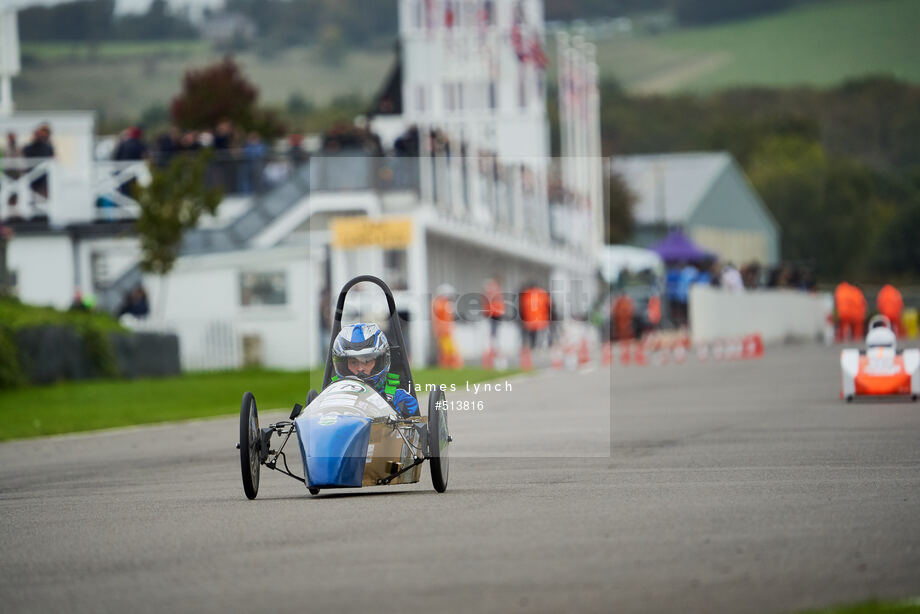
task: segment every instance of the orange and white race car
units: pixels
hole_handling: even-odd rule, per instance
[[[908,395],[915,402],[920,394],[920,349],[908,349],[898,350],[896,337],[887,318],[883,316],[876,316],[870,320],[865,350],[853,349],[844,349],[841,353],[842,385],[841,397],[849,401],[860,396],[875,396]]]

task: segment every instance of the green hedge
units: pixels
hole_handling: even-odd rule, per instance
[[[6,326],[0,323],[0,389],[11,388],[21,385],[24,381],[23,375],[17,354],[17,350],[12,331]]]
[[[83,329],[87,327],[102,331],[127,332],[112,316],[100,312],[62,311],[49,307],[26,305],[13,298],[0,298],[0,323],[14,331],[24,328],[44,326],[65,325]]]
[[[42,307],[22,304],[17,299],[1,298],[0,303],[0,388],[11,388],[27,383],[26,370],[21,362],[24,357],[28,362],[28,357],[21,356],[15,340],[17,331],[50,327],[69,327],[82,339],[86,352],[86,357],[93,371],[101,376],[112,377],[120,374],[110,337],[111,333],[128,333],[114,318],[107,314],[95,312],[61,311],[48,307]]]

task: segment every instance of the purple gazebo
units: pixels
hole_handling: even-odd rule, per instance
[[[690,240],[684,233],[679,230],[673,230],[663,239],[657,243],[653,244],[649,249],[658,253],[666,263],[681,262],[696,262],[704,260],[717,259],[717,254],[707,251],[699,247]]]

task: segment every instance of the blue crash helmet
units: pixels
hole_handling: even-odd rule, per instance
[[[390,347],[385,335],[375,323],[357,323],[344,326],[335,338],[332,349],[332,359],[335,372],[340,377],[357,377],[378,387],[385,382],[387,374],[390,368]],[[368,362],[374,359],[374,364],[369,374],[355,373],[349,369],[348,361],[353,358]]]

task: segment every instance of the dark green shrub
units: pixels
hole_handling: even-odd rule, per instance
[[[12,388],[21,385],[24,381],[22,372],[17,355],[17,349],[12,334],[8,328],[4,326],[0,326],[0,389]]]
[[[0,335],[0,388],[25,383],[27,373],[34,374],[40,365],[22,364],[19,358],[21,353],[15,339],[16,331],[23,331],[65,327],[74,331],[83,342],[83,356],[73,360],[86,360],[84,368],[69,367],[55,377],[87,377],[76,372],[88,372],[100,377],[118,377],[120,372],[109,334],[127,332],[114,318],[107,314],[97,312],[61,311],[48,307],[26,305],[13,298],[0,299],[0,321],[3,325]],[[28,350],[23,350],[22,360],[29,360]]]
[[[120,373],[112,344],[107,332],[89,325],[84,325],[81,330],[86,356],[89,362],[100,377],[120,377]]]

